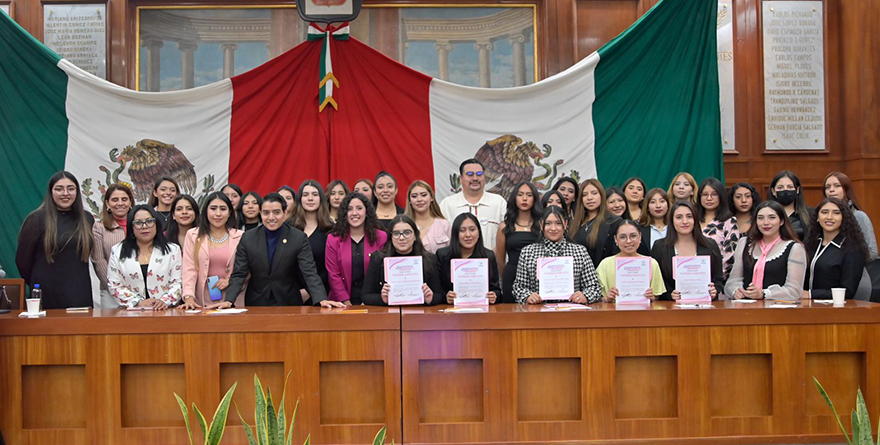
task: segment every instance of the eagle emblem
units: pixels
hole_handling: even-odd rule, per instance
[[[134,186],[133,190],[136,201],[143,201],[148,200],[156,181],[163,176],[168,176],[174,178],[181,188],[180,193],[193,194],[197,187],[197,177],[193,165],[180,150],[173,145],[150,139],[143,139],[134,145],[125,147],[117,157],[116,162],[125,162],[129,164],[128,171]]]
[[[566,162],[560,158],[551,163],[547,162],[552,152],[552,147],[548,144],[543,144],[541,149],[532,141],[523,142],[522,138],[515,135],[507,134],[486,142],[478,149],[474,157],[485,165],[486,190],[500,195],[507,198],[519,182],[531,181],[540,190],[545,190],[551,187],[558,174],[558,168]],[[451,191],[458,192],[461,188],[460,178],[458,174],[451,174],[450,179]],[[540,175],[535,176],[536,166],[544,170]],[[579,175],[577,171],[573,171],[569,174],[574,177]]]

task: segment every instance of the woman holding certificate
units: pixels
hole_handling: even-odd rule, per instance
[[[477,259],[486,259],[485,272],[478,270],[472,274],[485,279],[482,283],[477,283],[485,286],[488,291],[484,294],[485,298],[484,303],[494,304],[500,300],[501,290],[497,264],[494,253],[483,246],[481,229],[478,218],[470,213],[463,213],[456,217],[452,226],[452,235],[450,245],[439,249],[436,254],[440,267],[440,275],[443,283],[445,299],[448,304],[454,304],[457,295],[455,287],[462,288],[462,282],[457,287],[453,275],[459,269],[452,264],[462,265],[462,260]],[[466,283],[469,289],[471,287],[470,283]]]
[[[764,201],[756,207],[755,220],[746,238],[739,241],[734,257],[734,266],[725,287],[725,294],[736,299],[749,299],[796,300],[802,297],[806,267],[807,268],[805,247],[799,242],[782,205],[775,201]]]
[[[523,248],[520,254],[516,276],[513,286],[513,293],[518,303],[539,304],[546,300],[565,300],[581,304],[598,302],[601,297],[600,285],[586,248],[567,239],[567,215],[560,207],[552,206],[544,209],[541,220],[542,236],[537,242]]]
[[[365,278],[362,298],[365,305],[396,305],[417,304],[436,305],[445,301],[438,262],[435,256],[424,248],[417,225],[411,218],[405,215],[398,215],[390,221],[387,233],[389,240],[382,250],[371,256]]]
[[[638,224],[630,220],[622,220],[614,228],[614,239],[621,252],[605,259],[601,262],[597,270],[597,274],[601,285],[604,302],[637,303],[655,300],[659,296],[664,294],[666,290],[657,261],[652,258],[639,254],[637,251],[641,243],[641,235]]]
[[[811,223],[810,234],[806,244],[809,262],[805,283],[804,298],[823,299],[831,299],[833,288],[845,288],[845,299],[853,299],[859,286],[865,264],[869,257],[869,251],[857,219],[847,203],[837,198],[826,198],[818,205]]]
[[[672,208],[670,224],[673,228],[665,238],[655,243],[650,254],[658,263],[666,289],[665,293],[659,295],[658,300],[678,300],[682,298],[682,293],[680,288],[676,286],[676,278],[675,268],[677,264],[676,258],[681,259],[689,257],[708,257],[709,263],[710,280],[708,284],[703,290],[708,291],[705,295],[714,300],[717,296],[718,289],[723,289],[722,270],[722,257],[717,245],[712,240],[705,237],[700,230],[695,230],[697,213],[693,205],[686,201],[677,201]],[[695,269],[704,269],[695,271],[705,273],[705,265],[701,265]]]
[[[329,280],[329,299],[349,305],[360,305],[366,271],[371,255],[386,244],[386,233],[378,221],[371,201],[361,193],[352,192],[341,202],[338,218],[332,231],[327,238],[324,260]]]

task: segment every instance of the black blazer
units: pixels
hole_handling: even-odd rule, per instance
[[[328,297],[317,272],[308,237],[301,231],[286,224],[282,224],[280,237],[273,260],[273,265],[269,266],[265,227],[245,232],[236,250],[234,268],[227,291],[227,301],[233,302],[250,274],[245,299],[245,306],[265,306],[272,305],[295,306],[303,305],[300,289],[307,289],[311,297],[312,304],[316,305]]]
[[[453,290],[453,284],[451,280],[451,270],[452,250],[449,246],[439,249],[436,253],[437,259],[439,263],[441,282],[443,286],[443,295],[445,300],[446,293]],[[486,249],[479,245],[478,247],[484,250],[484,256],[475,258],[487,258],[489,270],[489,284],[488,282],[489,291],[496,293],[496,303],[501,303],[502,291],[500,285],[499,275],[497,263],[495,256],[490,250]]]
[[[658,240],[651,250],[651,257],[657,261],[663,277],[664,282],[667,292],[663,294],[658,298],[661,300],[672,300],[672,291],[675,290],[675,282],[673,278],[673,258],[675,255],[675,251],[674,247],[668,246],[664,240]],[[710,240],[710,247],[697,246],[697,255],[706,255],[710,256],[711,271],[711,280],[715,287],[719,297],[724,289],[722,257],[716,243]]]
[[[846,288],[845,299],[853,299],[859,286],[866,263],[866,258],[860,250],[855,248],[847,249],[845,236],[840,234],[825,249],[813,265],[813,261],[821,244],[815,248],[809,250],[807,254],[807,267],[805,277],[804,290],[810,290],[811,299],[831,299],[831,288]],[[812,275],[812,287],[810,285]]]
[[[361,298],[364,305],[384,306],[388,305],[382,300],[381,293],[381,289],[385,283],[384,268],[384,260],[385,256],[379,252],[370,255],[368,268],[365,275]],[[440,278],[440,271],[439,264],[435,256],[429,252],[426,252],[423,261],[429,261],[433,264],[430,272],[424,277],[425,281],[433,292],[433,298],[430,305],[443,304],[446,300],[445,295]]]
[[[599,225],[596,229],[598,232],[596,245],[593,249],[589,247],[587,241],[588,238],[587,225],[583,225],[575,234],[573,241],[586,247],[589,255],[596,269],[603,259],[620,253],[610,229],[621,219],[613,215],[604,221],[598,223]]]
[[[637,253],[646,256],[651,256],[651,229],[650,225],[646,226],[639,225],[639,231],[641,235],[641,242],[639,248],[637,249]]]

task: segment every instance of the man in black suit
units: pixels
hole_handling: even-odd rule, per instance
[[[261,208],[263,227],[246,232],[243,236],[236,251],[234,267],[226,292],[227,299],[213,306],[220,308],[231,307],[240,290],[250,276],[245,296],[245,306],[292,306],[303,305],[300,289],[305,288],[311,297],[312,304],[324,307],[344,307],[342,303],[329,300],[317,271],[307,236],[301,231],[284,223],[287,202],[279,193],[270,193],[264,198]]]

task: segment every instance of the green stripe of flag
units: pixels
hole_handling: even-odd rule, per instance
[[[682,170],[692,173],[697,180],[712,176],[724,181],[721,142],[716,37],[716,1],[663,0],[626,31],[599,49],[600,60],[595,71],[596,98],[593,109],[593,120],[596,137],[596,162],[601,182],[607,185],[620,185],[636,171],[649,186],[666,188],[672,179],[669,172]]]
[[[8,15],[0,13],[0,106],[0,165],[4,166],[0,175],[0,233],[0,263],[9,276],[18,276],[14,260],[18,232],[24,217],[42,201],[50,176],[64,167],[68,139],[67,135],[68,123],[65,108],[68,77],[57,65],[60,57],[23,30]]]

